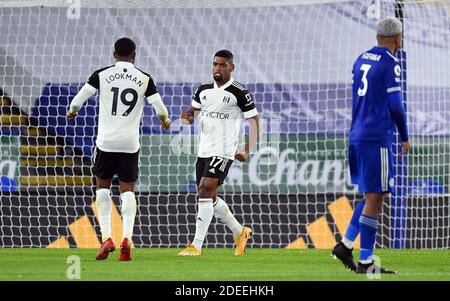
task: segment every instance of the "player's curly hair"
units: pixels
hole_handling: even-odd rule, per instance
[[[221,57],[225,58],[230,62],[232,63],[233,61],[233,55],[231,51],[224,49],[215,53],[214,57]]]
[[[132,54],[136,49],[136,45],[132,39],[125,37],[119,39],[115,42],[114,47],[116,54],[122,57],[128,57],[132,55]]]

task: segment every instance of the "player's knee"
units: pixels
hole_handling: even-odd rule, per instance
[[[198,187],[198,196],[201,198],[215,198],[217,189],[219,185],[219,179],[213,178],[202,178]]]
[[[103,179],[99,177],[96,177],[96,183],[97,189],[107,189],[109,190],[111,186],[112,180],[113,179]]]
[[[130,192],[134,192],[135,182],[120,182],[120,191],[121,193]]]
[[[110,201],[110,190],[105,188],[101,188],[96,190],[96,199],[97,203],[102,204],[100,203],[105,203]]]
[[[201,183],[199,186],[198,192],[198,196],[201,198],[211,198],[213,197],[215,192],[215,188],[209,185],[206,185]]]
[[[367,193],[365,196],[366,202],[372,204],[376,204],[378,205],[383,202],[385,193]]]

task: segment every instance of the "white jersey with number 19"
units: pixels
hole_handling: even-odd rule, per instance
[[[114,65],[97,70],[90,76],[86,86],[94,93],[99,90],[99,95],[100,104],[99,109],[98,134],[96,144],[99,149],[106,152],[117,152],[134,153],[138,151],[140,147],[139,136],[140,123],[143,111],[145,97],[158,93],[154,82],[150,75],[138,69],[131,63],[119,61]]]

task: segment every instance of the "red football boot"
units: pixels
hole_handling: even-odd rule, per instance
[[[101,246],[99,251],[96,256],[96,260],[104,260],[108,258],[110,252],[113,252],[115,249],[115,245],[111,238],[109,238],[103,242]]]
[[[131,242],[127,239],[129,238],[124,238],[120,246],[120,253],[119,260],[122,261],[131,261],[132,259]]]

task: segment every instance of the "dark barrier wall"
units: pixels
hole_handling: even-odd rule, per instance
[[[339,204],[348,206],[346,225],[354,203],[354,199],[327,194],[317,195],[300,195],[292,194],[286,195],[264,194],[252,195],[248,194],[223,196],[238,220],[255,229],[250,247],[285,247],[297,240],[302,240],[308,248],[326,248],[333,245],[344,233],[337,228],[341,214],[331,210],[331,204]],[[101,238],[99,227],[92,204],[94,200],[93,191],[89,189],[83,192],[69,191],[30,191],[30,196],[22,197],[15,193],[1,193],[0,214],[0,247],[45,247],[63,236],[70,247],[96,247]],[[137,194],[139,206],[134,231],[134,242],[137,247],[183,247],[194,237],[196,209],[194,194]],[[432,227],[431,223],[422,222],[423,231],[408,234],[414,235],[413,242],[417,243],[408,247],[449,246],[448,238],[449,228],[448,220],[441,219],[439,231],[443,231],[439,236],[426,227]],[[213,219],[206,242],[207,247],[233,247],[233,239],[230,231],[219,222]],[[389,217],[384,213],[381,219],[377,246],[389,246]],[[427,209],[427,203],[419,201],[414,209],[415,215],[419,214],[423,220],[431,220],[433,212]],[[91,244],[84,242],[82,235],[93,234]],[[117,192],[114,197],[116,208],[121,211]],[[409,223],[417,223],[421,221],[408,218]],[[442,199],[443,205],[449,199]],[[385,207],[383,212],[390,212]],[[431,236],[434,240],[431,246]]]
[[[354,207],[354,198],[339,198],[332,194],[312,195],[297,195],[251,194],[235,195],[223,195],[238,220],[254,229],[254,234],[250,243],[250,247],[284,247],[301,238],[309,248],[321,248],[334,244],[343,235],[338,228],[340,213],[333,212],[330,206],[338,201],[350,208]],[[30,191],[30,196],[24,197],[16,193],[2,193],[0,205],[0,247],[45,247],[61,237],[65,237],[70,247],[96,247],[96,245],[87,245],[80,235],[91,232],[96,243],[101,240],[100,231],[93,207],[94,195],[90,188],[83,191]],[[194,237],[196,209],[194,194],[137,194],[139,206],[134,231],[134,242],[137,247],[183,247]],[[406,248],[450,248],[450,215],[447,197],[428,198],[410,198],[408,201],[407,230],[407,242]],[[233,240],[230,230],[213,218],[206,241],[207,247],[233,247]],[[377,247],[389,247],[389,211],[386,203],[381,216]],[[117,192],[113,199],[119,213],[121,209]],[[314,235],[322,240],[319,245],[314,239]],[[325,242],[329,231],[332,238]],[[325,227],[320,228],[319,221]],[[312,229],[319,233],[313,233]]]
[[[406,248],[450,248],[450,197],[437,197],[431,198],[427,196],[425,197],[420,197],[410,198],[408,201],[407,216],[408,216],[406,229],[407,233]]]

